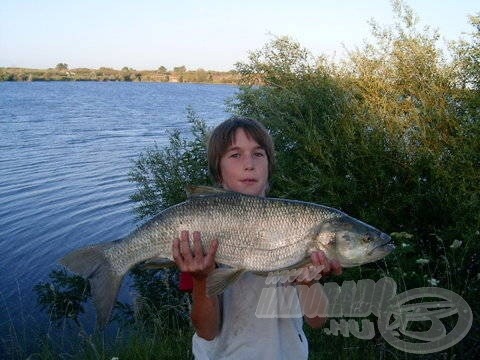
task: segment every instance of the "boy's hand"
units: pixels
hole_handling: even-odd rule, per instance
[[[216,240],[212,242],[206,254],[203,252],[200,233],[197,231],[193,231],[193,250],[190,249],[189,235],[189,231],[182,231],[179,239],[175,239],[172,245],[172,255],[175,262],[181,271],[191,273],[192,277],[197,280],[204,279],[215,269],[215,255],[218,247],[218,243]]]
[[[342,268],[340,264],[337,260],[331,260],[327,258],[324,252],[320,250],[312,253],[311,256],[311,265],[303,269],[301,275],[297,277],[297,284],[311,285],[314,281],[328,276],[332,274],[335,275],[342,275]]]

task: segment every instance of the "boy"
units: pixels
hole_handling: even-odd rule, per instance
[[[247,273],[220,296],[208,297],[206,293],[206,278],[215,268],[215,253],[219,244],[214,242],[204,255],[200,243],[202,234],[193,231],[194,250],[189,249],[189,232],[183,231],[178,239],[173,242],[172,250],[174,259],[181,272],[190,273],[193,279],[191,319],[196,332],[192,341],[193,355],[198,359],[217,359],[221,358],[246,359],[260,358],[267,359],[306,359],[308,355],[308,344],[302,329],[303,323],[302,318],[256,318],[255,312],[262,290],[265,286],[265,277]],[[208,160],[210,173],[219,186],[227,190],[255,196],[266,196],[274,164],[274,154],[273,141],[263,125],[252,119],[234,117],[225,121],[215,128],[210,138],[208,146]],[[312,265],[323,266],[322,276],[332,273],[337,275],[341,273],[341,268],[338,262],[328,260],[323,252],[314,252],[311,257]],[[304,318],[313,327],[321,327],[325,321],[324,317]]]

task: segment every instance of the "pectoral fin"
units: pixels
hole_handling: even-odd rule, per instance
[[[237,281],[246,271],[245,269],[227,268],[218,268],[213,271],[207,278],[207,296],[213,296],[221,294],[227,287]]]
[[[300,261],[294,264],[284,268],[281,270],[295,270],[306,266],[310,264],[311,264],[311,259],[309,255],[308,257],[306,257]]]

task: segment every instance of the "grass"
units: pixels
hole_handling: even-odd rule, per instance
[[[28,359],[32,360],[69,359],[105,360],[118,359],[191,359],[191,338],[194,332],[191,328],[183,326],[169,327],[162,323],[162,319],[154,319],[154,323],[145,324],[139,321],[131,325],[124,325],[120,327],[112,334],[108,332],[100,332],[88,333],[80,327],[68,325],[59,327],[58,324],[50,323],[47,330],[42,332],[36,324],[14,326],[11,321],[4,327],[2,326],[0,338],[0,358],[7,360]]]
[[[97,360],[130,359],[135,360],[158,359],[192,359],[191,342],[192,330],[179,328],[166,330],[157,327],[153,329],[137,325],[132,328],[119,330],[113,338],[106,339],[105,335],[79,333],[76,339],[72,339],[67,348],[62,349],[58,347],[57,340],[47,336],[36,339],[38,346],[36,350],[28,353],[19,349],[14,353],[6,354],[4,359],[36,359],[41,360],[60,359]],[[357,339],[353,337],[333,336],[326,336],[322,330],[305,329],[309,340],[310,355],[309,359],[337,359],[341,360],[380,359],[463,359],[474,358],[474,354],[467,356],[462,356],[460,351],[450,351],[425,355],[416,355],[403,352],[392,348],[380,338],[375,338],[369,341]]]
[[[16,329],[13,325],[9,326],[8,332],[1,335],[1,343],[4,347],[4,353],[0,352],[0,358],[7,360],[28,359],[32,360],[69,359],[103,360],[126,359],[138,360],[155,359],[192,359],[191,346],[192,328],[181,322],[172,324],[171,317],[166,316],[166,311],[153,312],[152,320],[147,323],[139,319],[132,324],[125,324],[121,326],[113,333],[96,333],[90,334],[79,327],[72,328],[72,321],[70,320],[59,328],[52,322],[47,333],[42,333],[31,326],[27,329]],[[347,336],[337,335],[327,335],[323,329],[311,329],[306,325],[305,331],[309,341],[310,359],[343,359],[347,360],[364,359],[473,359],[475,353],[474,348],[478,346],[478,341],[465,339],[458,344],[443,352],[424,355],[416,355],[400,351],[388,345],[381,336],[377,336],[370,340],[360,340],[351,335]],[[372,322],[376,324],[376,319],[372,317]]]

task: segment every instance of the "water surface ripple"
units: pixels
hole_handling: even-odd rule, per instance
[[[32,83],[0,83],[0,327],[10,325],[19,311],[34,318],[38,309],[32,287],[40,281],[46,281],[50,271],[56,267],[56,261],[68,251],[83,245],[116,239],[124,236],[136,227],[132,201],[128,199],[136,187],[128,181],[128,173],[139,154],[149,146],[165,144],[170,130],[179,129],[184,132],[188,129],[187,108],[191,107],[198,115],[213,125],[226,118],[225,100],[233,96],[237,89],[233,86],[217,85],[151,83],[36,82]]]

